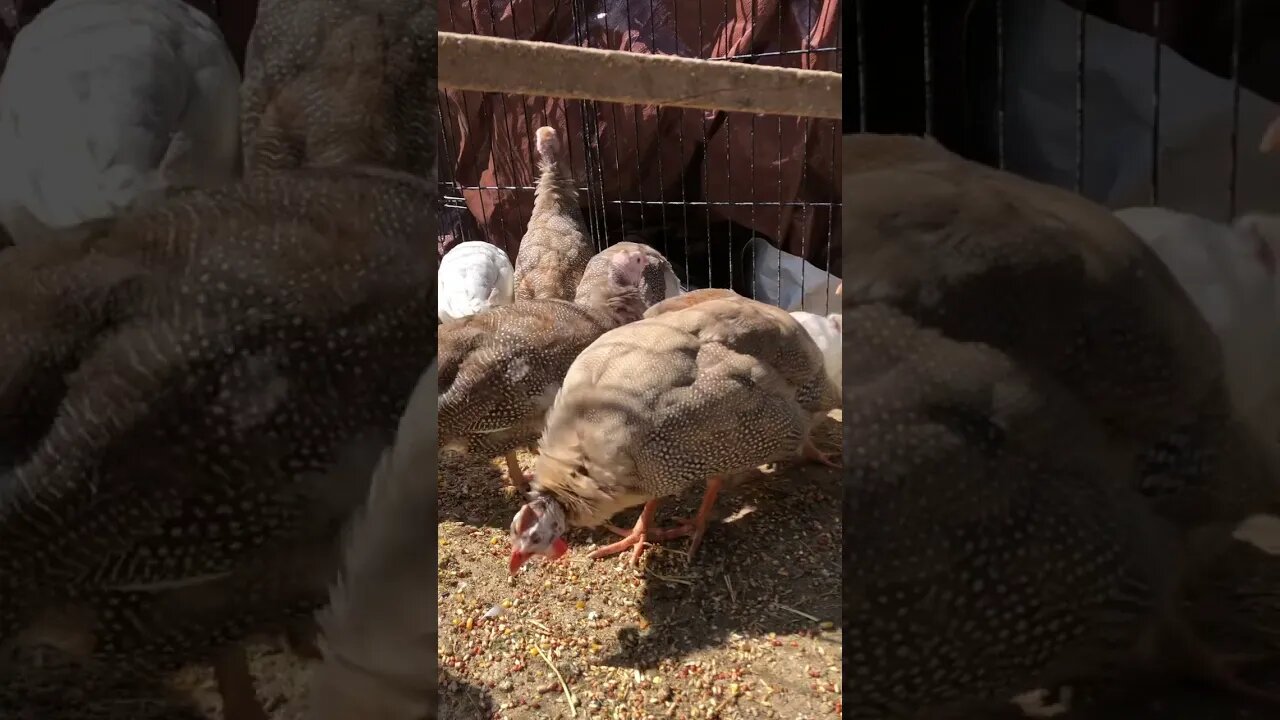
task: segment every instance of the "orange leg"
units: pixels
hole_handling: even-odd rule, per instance
[[[708,518],[724,482],[720,476],[714,476],[708,480],[707,486],[698,511],[693,520],[694,529],[687,554],[687,559],[692,560],[698,548],[705,533]]]
[[[650,529],[659,500],[655,499],[645,504],[640,515],[633,528],[629,533],[612,526],[608,526],[611,531],[624,536],[622,540],[597,549],[589,554],[590,559],[596,559],[620,553],[629,548],[633,549],[631,560],[632,564],[638,564],[643,552],[647,538],[651,533],[658,538],[676,537],[687,532],[684,528],[679,528],[667,530],[661,529]]]
[[[516,451],[510,451],[505,456],[507,468],[508,481],[518,490],[523,491],[528,489],[531,478],[521,470]]]

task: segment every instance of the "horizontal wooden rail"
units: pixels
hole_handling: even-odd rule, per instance
[[[485,36],[439,32],[439,88],[591,100],[607,102],[823,118],[841,118],[841,77],[840,73],[595,49],[560,44],[515,40]]]

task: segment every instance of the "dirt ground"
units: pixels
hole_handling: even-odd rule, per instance
[[[839,717],[841,708],[841,483],[838,471],[808,462],[789,463],[751,473],[719,496],[712,524],[693,563],[685,562],[685,538],[652,546],[639,570],[627,564],[628,554],[592,561],[585,556],[591,548],[617,539],[606,531],[574,531],[568,536],[571,552],[559,562],[530,561],[514,580],[508,576],[509,524],[521,501],[504,487],[501,461],[481,462],[455,457],[441,458],[438,593],[440,627],[441,717],[451,720],[562,718],[783,718],[802,720]],[[658,524],[694,513],[703,491],[701,487],[658,507]],[[838,449],[841,425],[834,419],[820,427],[817,442],[824,449]],[[629,528],[639,508],[613,519],[616,525]],[[533,457],[520,457],[526,470],[532,467]]]

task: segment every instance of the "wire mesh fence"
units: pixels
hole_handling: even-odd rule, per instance
[[[532,206],[537,171],[532,136],[540,125],[554,126],[568,138],[569,163],[578,185],[585,223],[598,250],[625,239],[647,243],[665,255],[686,287],[730,287],[745,295],[779,303],[821,283],[824,298],[830,272],[838,276],[840,231],[839,130],[837,121],[468,92],[446,91],[441,94],[441,254],[460,241],[485,240],[505,249],[513,261]],[[839,71],[842,56],[839,0],[683,3],[670,0],[575,0],[569,3],[535,0],[507,2],[449,0],[441,9],[441,30],[633,52],[670,54],[719,62],[740,62]],[[760,240],[808,262],[795,274],[782,268],[784,256],[760,245]],[[764,271],[765,255],[778,267]],[[825,302],[814,311],[835,311]],[[760,286],[766,276],[773,287]]]
[[[1262,0],[1227,0],[1219,4],[1179,0],[974,0],[961,4],[927,0],[895,4],[850,0],[856,68],[847,91],[857,98],[849,129],[878,132],[927,133],[972,159],[1066,187],[1111,206],[1160,205],[1223,220],[1249,210],[1280,211],[1280,195],[1273,190],[1280,177],[1280,161],[1260,156],[1256,147],[1267,122],[1280,113],[1280,49],[1267,29],[1280,21],[1280,5]]]

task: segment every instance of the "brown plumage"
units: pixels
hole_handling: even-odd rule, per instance
[[[1268,504],[1273,492],[1269,453],[1230,416],[1217,346],[1212,333],[1162,264],[1106,210],[1070,193],[963,161],[928,140],[854,135],[844,141],[845,240],[851,289],[844,299],[845,434],[851,538],[846,544],[845,622],[855,654],[848,686],[859,688],[851,704],[853,718],[909,717],[957,700],[1005,700],[1019,692],[1138,667],[1185,669],[1230,691],[1274,705],[1277,699],[1241,684],[1224,662],[1190,633],[1177,611],[1199,568],[1240,516]]]
[[[399,169],[423,177],[434,177],[437,139],[433,133],[435,107],[435,9],[415,0],[259,0],[256,20],[248,42],[241,96],[241,130],[246,174],[303,167],[369,165]]]
[[[372,468],[435,341],[429,319],[435,283],[420,240],[434,231],[430,183],[385,171],[301,171],[192,195],[158,210],[124,216],[110,235],[84,243],[77,258],[42,266],[31,257],[52,254],[50,246],[16,247],[0,255],[0,287],[25,301],[0,308],[5,317],[35,307],[47,318],[68,317],[69,324],[0,321],[0,326],[23,329],[0,353],[14,377],[35,378],[39,393],[1,393],[4,417],[37,417],[42,434],[5,434],[19,462],[0,482],[4,492],[0,522],[0,642],[26,642],[57,635],[96,660],[164,670],[211,656],[218,647],[318,607],[333,571],[335,535],[364,494]]]
[[[742,297],[737,293],[731,290],[718,288],[696,289],[667,299],[650,307],[645,313],[646,319],[659,315],[680,310],[713,300]]]
[[[650,246],[642,243],[623,241],[609,247],[592,257],[588,263],[576,290],[575,302],[581,303],[585,302],[593,290],[603,283],[608,282],[614,256],[620,253],[625,253],[643,256],[647,263],[643,273],[641,288],[643,298],[647,306],[651,307],[669,298],[680,295],[681,291],[680,284],[668,260],[660,253]]]
[[[1204,659],[1186,644],[1173,608],[1173,540],[1130,485],[1128,459],[1109,448],[1104,430],[1066,390],[1048,378],[1020,369],[1009,357],[984,344],[953,341],[878,303],[846,310],[844,348],[848,381],[844,411],[847,537],[844,546],[845,639],[852,651],[846,671],[846,717],[865,719],[935,717],[926,712],[965,702],[1005,703],[1016,694],[1156,664],[1158,653],[1168,653],[1168,661]]]
[[[401,418],[393,446],[385,453],[374,474],[364,508],[354,522],[347,542],[342,579],[332,588],[330,605],[321,616],[325,659],[311,678],[307,720],[348,720],[359,717],[380,720],[430,720],[436,717],[436,677],[423,669],[432,667],[437,653],[436,617],[423,610],[436,586],[434,563],[424,562],[423,549],[432,547],[435,541],[436,483],[422,481],[436,476],[436,447],[432,436],[436,420],[436,371],[434,363],[418,383]]]
[[[617,253],[611,257],[611,277],[584,296],[582,305],[559,300],[530,300],[510,305],[492,307],[474,315],[439,325],[437,339],[439,351],[439,446],[485,457],[507,454],[510,481],[519,488],[527,484],[512,455],[516,449],[534,444],[542,429],[545,415],[569,367],[578,354],[603,333],[622,324],[639,319],[645,309],[640,286],[643,270],[649,266],[641,253]]]
[[[856,135],[846,139],[844,163],[845,229],[850,287],[846,302],[884,301],[957,340],[979,340],[995,346],[1022,365],[1051,376],[1075,393],[1107,430],[1109,442],[1125,447],[1134,459],[1134,482],[1164,514],[1187,528],[1213,523],[1231,524],[1275,499],[1272,465],[1261,445],[1232,417],[1218,344],[1212,330],[1159,259],[1109,211],[1075,194],[966,161],[925,139],[893,136]]]
[[[562,139],[552,127],[541,127],[536,132],[536,149],[539,155],[540,178],[536,187],[534,205],[526,231],[521,241],[514,267],[515,300],[546,299],[573,300],[578,285],[594,252],[578,204],[578,194]]]
[[[559,555],[566,526],[599,526],[625,507],[647,504],[636,527],[623,543],[596,551],[595,557],[633,547],[637,559],[658,498],[678,494],[695,483],[708,482],[708,490],[695,523],[679,531],[692,536],[690,553],[696,551],[722,476],[793,456],[805,444],[817,417],[839,402],[827,380],[817,347],[797,322],[778,308],[739,297],[710,301],[622,326],[603,335],[574,360],[547,419],[529,501],[512,520],[512,572],[533,554]]]

